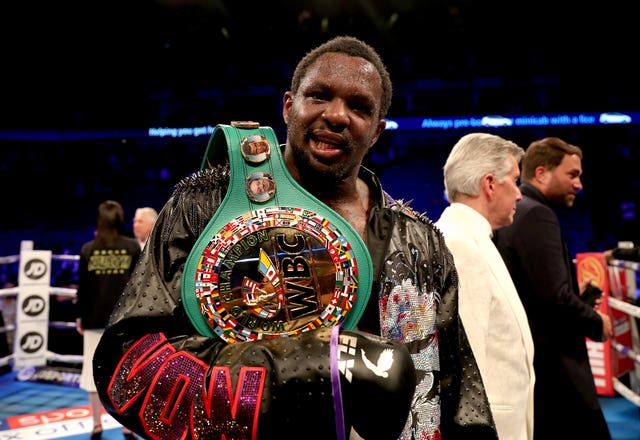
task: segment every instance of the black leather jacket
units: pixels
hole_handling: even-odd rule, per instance
[[[335,438],[333,398],[328,378],[328,329],[313,330],[296,338],[228,344],[221,340],[198,335],[181,306],[181,275],[191,249],[224,198],[229,178],[229,168],[218,167],[199,172],[181,181],[161,212],[137,268],[115,309],[94,357],[95,380],[100,397],[108,412],[122,424],[149,438],[178,438],[186,432],[189,439],[205,432],[227,433],[228,438]],[[431,433],[444,439],[497,439],[495,429],[478,369],[457,313],[457,278],[452,257],[446,248],[442,236],[428,219],[386,195],[374,175],[363,167],[361,175],[378,198],[369,218],[367,243],[374,265],[373,291],[368,307],[358,327],[379,334],[381,338],[357,331],[346,333],[377,346],[394,348],[399,358],[395,374],[402,379],[391,384],[381,385],[368,380],[350,382],[341,377],[347,431],[353,425],[363,438],[388,438],[397,436],[405,422],[408,404],[412,407],[401,438],[422,438],[420,432]],[[188,395],[190,384],[187,372],[202,368],[199,378],[211,379],[220,365],[229,367],[233,391],[240,381],[241,365],[266,365],[267,371],[256,437],[233,426],[219,414],[229,414],[229,407],[205,409],[201,395],[187,407],[179,401],[166,403],[182,387]],[[411,353],[412,365],[403,365],[403,352]]]

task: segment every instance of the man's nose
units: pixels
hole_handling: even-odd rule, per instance
[[[331,100],[323,113],[323,118],[333,125],[344,125],[348,123],[348,107],[343,99],[336,98]]]

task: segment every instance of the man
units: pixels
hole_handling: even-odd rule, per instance
[[[142,207],[136,209],[133,221],[133,232],[135,237],[140,245],[141,248],[144,248],[158,215],[157,211],[151,207]]]
[[[244,144],[242,149],[244,154],[256,156],[260,154],[269,152],[269,145],[261,140],[253,140]]]
[[[275,190],[275,182],[270,174],[266,173],[254,173],[248,176],[247,185],[247,193],[249,197],[255,200],[267,200],[271,196],[272,196]]]
[[[495,135],[483,133],[473,133],[463,136],[453,147],[444,166],[444,184],[450,204],[443,212],[436,225],[443,232],[447,245],[452,252],[459,277],[459,312],[483,379],[499,438],[514,440],[533,440],[533,397],[535,377],[533,369],[533,342],[525,311],[504,262],[491,239],[492,230],[512,224],[516,204],[521,198],[518,183],[520,173],[518,165],[525,151],[512,142]]]
[[[573,438],[610,439],[610,434],[600,406],[589,361],[585,338],[603,342],[612,335],[611,318],[583,301],[580,294],[588,285],[578,286],[575,268],[564,240],[554,207],[571,207],[578,192],[582,190],[582,150],[556,137],[548,137],[531,143],[522,161],[522,184],[520,188],[523,198],[517,205],[513,224],[496,231],[494,240],[507,265],[529,318],[535,349],[534,365],[536,377],[534,401],[534,434],[536,439],[547,440]]]
[[[196,333],[197,317],[187,312],[180,287],[185,266],[190,267],[190,253],[210,221],[225,213],[217,208],[242,200],[239,196],[225,197],[229,183],[237,183],[235,151],[231,151],[232,163],[208,168],[182,181],[162,211],[145,250],[137,274],[125,290],[94,359],[96,382],[108,411],[119,421],[149,438],[197,438],[286,439],[354,438],[453,439],[497,439],[487,400],[472,352],[458,318],[455,267],[442,237],[429,220],[384,194],[378,179],[361,162],[385,128],[385,116],[391,103],[392,87],[387,69],[373,48],[353,37],[336,37],[312,50],[299,62],[292,77],[291,90],[283,95],[283,115],[288,130],[281,163],[288,169],[287,177],[342,217],[367,243],[374,269],[372,294],[358,325],[359,331],[323,327],[285,337],[227,343],[228,333],[215,331],[217,338]],[[242,288],[248,302],[254,303],[256,276],[243,278]],[[285,268],[302,273],[308,269],[300,250]],[[271,279],[279,274],[267,266],[270,262],[267,255],[263,275]],[[214,247],[225,239],[228,230],[223,230],[210,241]],[[340,348],[339,369],[332,368],[336,344]],[[211,276],[230,279],[231,271],[225,269]],[[279,243],[288,250],[295,249],[296,239]],[[195,261],[219,261],[210,254]],[[266,311],[256,307],[248,307],[256,316]],[[205,324],[215,321],[215,309]],[[241,304],[243,298],[228,297]],[[288,298],[281,294],[280,304]]]

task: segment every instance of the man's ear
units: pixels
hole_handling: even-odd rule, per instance
[[[486,193],[488,197],[492,197],[494,193],[496,184],[497,184],[497,180],[493,174],[491,173],[487,173],[489,174],[484,175],[482,179],[481,185],[481,189]]]
[[[537,167],[536,166],[534,178],[537,182],[541,184],[545,184],[548,178],[548,174],[546,168],[541,165]]]
[[[286,125],[288,122],[288,118],[290,110],[293,100],[293,96],[292,92],[288,91],[283,95],[283,108],[282,113],[283,119]]]
[[[375,135],[369,147],[370,149],[376,143],[380,136],[384,131],[386,127],[386,121],[382,118],[378,123],[377,130]]]

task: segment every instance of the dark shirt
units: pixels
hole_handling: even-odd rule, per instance
[[[78,317],[81,319],[83,328],[88,329],[101,329],[105,327],[116,302],[123,291],[141,254],[140,246],[136,240],[129,237],[121,236],[116,246],[112,248],[98,248],[94,239],[86,243],[81,247],[78,277],[77,302]]]

